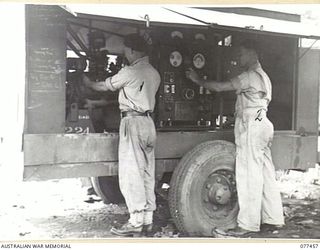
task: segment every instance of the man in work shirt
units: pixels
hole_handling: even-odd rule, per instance
[[[130,65],[123,68],[115,75],[106,79],[104,82],[92,82],[87,78],[83,79],[87,85],[98,91],[114,91],[119,90],[119,105],[121,112],[121,120],[119,132],[119,183],[120,189],[125,199],[130,215],[129,221],[120,228],[112,228],[111,233],[121,236],[138,235],[145,229],[151,230],[153,219],[153,212],[156,208],[154,187],[155,189],[155,163],[154,150],[156,139],[156,132],[154,123],[150,115],[154,111],[156,93],[160,84],[160,74],[152,67],[146,54],[147,45],[142,37],[137,34],[129,34],[124,39],[124,54]]]
[[[272,88],[271,83],[269,78],[262,68],[258,60],[256,42],[252,40],[246,40],[241,44],[240,49],[239,60],[240,66],[245,68],[244,72],[238,76],[228,81],[220,82],[209,80],[202,80],[192,69],[186,72],[187,77],[197,84],[211,90],[219,92],[235,90],[237,95],[235,121],[236,165],[236,176],[238,199],[240,209],[237,219],[238,227],[226,234],[233,236],[241,236],[253,232],[260,231],[260,223],[271,225],[280,226],[284,224],[283,210],[280,192],[276,189],[275,169],[272,160],[270,149],[274,131],[273,125],[267,117],[267,108],[271,100]]]

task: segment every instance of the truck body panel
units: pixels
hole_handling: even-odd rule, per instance
[[[72,135],[58,134],[60,135],[25,135],[25,142],[24,146],[25,158],[25,165],[24,180],[33,180],[78,177],[87,177],[117,175],[117,160],[118,134],[106,135],[102,134]],[[196,132],[158,132],[157,136],[156,157],[156,168],[158,172],[168,172],[172,171],[184,154],[200,143],[210,140],[223,140],[234,141],[233,131]],[[317,135],[309,136],[304,136],[296,135],[294,131],[276,131],[272,147],[272,153],[274,162],[277,169],[297,169],[304,170],[313,166],[317,160],[317,147],[316,143],[317,139]]]
[[[40,180],[54,178],[92,177],[117,174],[118,132],[78,134],[74,133],[66,134],[66,93],[67,65],[66,50],[73,46],[69,44],[81,38],[81,28],[86,31],[92,27],[87,24],[96,25],[97,30],[102,28],[105,20],[111,30],[105,31],[110,40],[118,36],[115,31],[126,33],[145,28],[145,20],[141,21],[81,14],[77,18],[58,6],[26,5],[27,56],[26,63],[27,79],[26,83],[25,128],[23,139],[24,161],[24,180]],[[161,42],[162,36],[169,34],[175,29],[180,29],[189,36],[193,35],[186,27],[191,26],[195,33],[201,30],[210,37],[210,42],[214,42],[224,36],[223,43],[209,48],[205,53],[213,52],[214,56],[210,57],[211,77],[220,80],[233,75],[237,70],[234,64],[234,58],[229,57],[232,48],[227,45],[229,35],[236,44],[243,37],[258,38],[263,46],[263,56],[262,64],[273,82],[273,100],[270,105],[268,114],[275,127],[275,134],[272,150],[273,159],[277,169],[297,169],[304,170],[314,166],[318,159],[318,123],[320,55],[317,51],[298,48],[299,39],[298,35],[260,31],[254,30],[234,29],[203,24],[193,25],[194,19],[191,24],[158,23],[153,26],[154,38]],[[233,127],[225,128],[221,125],[224,117],[233,113],[235,97],[233,93],[221,95],[209,93],[205,96],[200,94],[194,96],[207,102],[203,106],[194,101],[190,101],[183,96],[176,96],[175,91],[182,92],[191,87],[182,78],[183,72],[165,64],[164,58],[169,55],[172,44],[154,44],[153,64],[160,69],[162,79],[175,74],[178,78],[175,90],[171,81],[163,80],[158,97],[159,109],[155,112],[164,112],[155,116],[158,133],[156,151],[157,173],[172,172],[177,163],[187,152],[200,143],[209,140],[225,140],[234,142]],[[198,120],[200,105],[203,110],[209,109],[211,113],[204,115],[206,121]],[[84,39],[78,43],[79,50],[86,51],[89,42]],[[177,119],[177,126],[171,124],[171,118]],[[116,111],[113,120],[119,119]],[[209,71],[206,67],[201,72]],[[173,92],[166,93],[168,88]],[[189,126],[179,126],[185,123]],[[194,105],[199,105],[195,110]],[[112,42],[114,46],[119,44]],[[178,87],[178,79],[181,83]]]

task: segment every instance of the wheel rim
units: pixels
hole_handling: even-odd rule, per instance
[[[235,175],[233,171],[228,170],[228,166],[222,167],[220,169],[213,172],[207,177],[203,185],[201,195],[201,202],[204,212],[207,216],[215,221],[224,220],[229,218],[227,217],[233,217],[232,211],[237,210],[237,196],[235,179]]]
[[[179,163],[178,167],[174,172],[171,182],[172,186],[169,193],[169,199],[170,211],[175,223],[179,230],[191,236],[212,236],[212,229],[217,228],[224,230],[234,228],[237,223],[237,216],[239,208],[236,195],[234,170],[235,164],[235,145],[229,142],[217,140],[200,144],[186,154]]]

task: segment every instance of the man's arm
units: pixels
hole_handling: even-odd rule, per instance
[[[212,90],[218,92],[229,91],[236,90],[236,89],[233,85],[231,81],[225,81],[221,82],[210,80],[203,80],[202,85],[199,85],[205,87],[207,89]]]
[[[85,86],[93,89],[97,91],[107,91],[110,89],[107,86],[105,81],[96,82],[92,81],[86,76],[84,74],[83,78],[83,82]]]
[[[186,72],[187,79],[188,78],[195,83],[200,86],[203,86],[204,88],[218,92],[227,91],[237,90],[233,83],[230,81],[223,81],[205,80],[201,79],[196,72],[192,69],[191,69]]]
[[[94,100],[86,99],[86,104],[84,106],[85,108],[89,108],[93,109],[94,108],[103,107],[111,104],[115,104],[119,102],[116,100],[108,100],[104,99]]]

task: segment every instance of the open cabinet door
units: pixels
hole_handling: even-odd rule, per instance
[[[276,131],[272,148],[272,153],[274,162],[277,169],[295,169],[306,170],[314,167],[318,160],[318,121],[319,99],[319,83],[320,61],[320,50],[301,48],[298,51],[296,83],[294,98],[294,103],[293,130],[289,131]],[[285,93],[282,98],[286,98]]]
[[[299,63],[299,73],[297,91],[297,105],[296,128],[298,133],[301,134],[307,133],[308,134],[318,134],[318,120],[319,98],[319,92],[320,58],[320,50],[314,49],[300,48],[299,52],[300,56]]]
[[[67,12],[58,6],[42,5],[26,5],[26,61],[27,65],[26,106],[26,111],[25,134],[32,134],[64,133],[65,123],[65,92],[66,70],[66,26]]]
[[[318,161],[317,157],[318,147],[318,130],[319,96],[319,85],[320,63],[320,50],[304,48],[300,48],[299,55],[299,71],[296,99],[296,127],[297,134],[301,136],[301,142],[297,144],[295,149],[297,153],[295,164],[300,168],[307,167],[314,167],[314,163]],[[308,163],[310,162],[309,166],[299,166],[301,160]],[[302,142],[307,139],[308,143],[304,143],[302,148]]]

